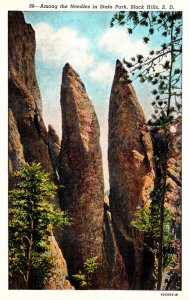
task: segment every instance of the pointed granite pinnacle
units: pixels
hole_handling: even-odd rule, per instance
[[[119,83],[126,83],[130,84],[131,82],[131,80],[129,78],[128,73],[123,64],[120,60],[117,59],[115,69],[115,74],[113,84],[114,82],[114,84],[118,82]]]
[[[62,75],[62,89],[66,88],[70,88],[70,83],[73,82],[77,82],[77,86],[79,89],[79,85],[83,90],[83,92],[87,93],[86,92],[85,86],[81,80],[79,75],[69,63],[68,62],[64,65]]]
[[[142,243],[144,239],[143,233],[139,233],[132,225],[132,220],[134,219],[138,206],[150,205],[150,194],[153,189],[154,183],[153,154],[152,144],[150,136],[145,128],[145,118],[144,114],[133,87],[127,80],[127,72],[121,62],[117,60],[115,74],[110,97],[109,116],[109,137],[108,154],[110,182],[110,209],[117,240],[120,245],[124,243],[125,247],[123,254],[123,261],[125,261],[125,265],[130,283],[130,286],[134,289],[141,289],[143,280],[142,276],[143,254],[144,256]],[[133,253],[129,257],[128,253]]]
[[[98,122],[94,107],[79,76],[68,63],[64,67],[63,72],[61,90],[61,97],[60,101],[62,110],[62,140],[60,156],[60,179],[63,186],[61,204],[62,209],[68,212],[70,217],[73,218],[73,224],[66,232],[64,236],[65,245],[64,246],[64,253],[70,274],[76,274],[81,269],[85,260],[91,257],[98,256],[98,263],[101,264],[101,269],[93,280],[93,288],[102,288],[104,285],[103,260],[103,231],[104,209],[104,188],[101,151],[99,141],[100,135],[100,131]]]

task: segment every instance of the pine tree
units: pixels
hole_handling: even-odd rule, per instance
[[[27,164],[20,170],[14,173],[14,177],[16,181],[15,187],[9,192],[9,200],[11,204],[9,212],[9,271],[10,285],[17,287],[28,289],[37,288],[42,288],[43,284],[50,274],[50,270],[52,266],[52,260],[49,253],[49,242],[48,238],[52,235],[54,227],[58,226],[69,225],[69,219],[64,213],[54,207],[49,201],[55,195],[56,187],[50,180],[48,174],[44,173],[39,163],[32,163],[31,165]]]

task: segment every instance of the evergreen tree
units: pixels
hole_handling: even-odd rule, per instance
[[[59,227],[65,225],[69,225],[69,219],[64,213],[54,207],[49,201],[55,195],[56,189],[55,185],[50,180],[48,174],[44,173],[39,163],[32,163],[31,165],[27,164],[20,170],[14,173],[14,177],[16,181],[15,187],[9,192],[9,198],[11,205],[9,212],[9,271],[10,285],[27,289],[37,288],[42,288],[45,281],[50,275],[50,270],[52,266],[52,260],[49,253],[49,241],[48,239],[52,234],[54,227]]]

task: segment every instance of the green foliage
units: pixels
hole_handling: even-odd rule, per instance
[[[72,276],[78,281],[80,287],[85,289],[89,288],[92,284],[92,282],[93,276],[97,269],[99,265],[99,264],[97,261],[98,257],[96,256],[86,260],[83,265],[83,271],[79,270],[79,273]]]
[[[50,180],[48,174],[43,172],[39,163],[32,163],[31,165],[27,164],[20,170],[15,172],[14,175],[16,182],[15,186],[9,193],[9,200],[11,204],[9,211],[9,274],[10,278],[24,283],[24,288],[41,288],[45,281],[49,275],[49,271],[52,265],[52,261],[49,255],[49,242],[48,238],[55,227],[62,227],[70,224],[70,220],[66,214],[53,206],[49,201],[54,195],[55,197],[56,187]]]
[[[89,282],[88,282],[85,274],[81,271],[79,271],[79,273],[72,276],[78,281],[80,287],[83,288],[88,288],[90,286]]]
[[[160,210],[159,205],[155,205],[154,204],[153,209],[148,206],[140,207],[138,207],[136,212],[135,214],[135,218],[132,222],[132,225],[141,231],[145,232],[147,236],[151,237],[154,239],[158,239],[159,237],[160,217],[159,219]],[[165,244],[168,244],[171,238],[171,220],[172,222],[171,214],[169,210],[165,208],[164,213],[164,238]]]
[[[89,259],[87,259],[84,263],[84,267],[85,271],[89,274],[94,273],[98,266],[98,262],[97,261],[98,257],[96,256],[94,257],[93,257]]]
[[[158,250],[160,234],[160,207],[159,203],[161,195],[161,191],[156,189],[152,194],[155,204],[151,207],[148,206],[138,207],[136,212],[135,217],[132,222],[132,225],[139,230],[145,233],[146,236],[154,240],[154,247],[152,248],[145,244],[146,247],[154,254],[155,258],[156,265],[155,276],[157,275],[157,270]],[[164,270],[168,270],[172,267],[173,263],[174,256],[172,252],[172,244],[173,234],[171,230],[172,220],[172,215],[170,211],[166,208],[164,208],[164,212],[163,243],[164,247],[163,252],[163,266]]]
[[[32,251],[32,266],[30,272],[30,279],[29,286],[27,286],[31,289],[43,289],[44,285],[45,282],[49,279],[50,275],[51,275],[50,270],[53,266],[53,260],[51,254],[49,250],[49,244],[47,241],[46,246],[46,250],[45,252],[43,247],[42,249],[38,248],[35,252],[35,250]]]

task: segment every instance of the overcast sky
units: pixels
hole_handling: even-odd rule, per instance
[[[50,122],[53,126],[61,138],[61,120],[60,97],[60,91],[62,68],[68,61],[80,76],[94,105],[100,125],[101,135],[101,143],[103,158],[103,162],[105,185],[105,190],[109,189],[107,157],[108,125],[108,106],[111,87],[114,74],[116,60],[125,58],[127,60],[139,53],[145,55],[149,53],[150,49],[150,45],[145,45],[140,38],[144,35],[140,31],[133,35],[128,35],[126,28],[117,26],[110,29],[110,21],[114,13],[112,12],[24,12],[25,18],[27,23],[31,23],[36,33],[36,69],[37,77],[42,97],[44,119],[47,126]],[[136,81],[134,87],[148,119],[151,109],[151,88],[144,84],[140,84]]]

